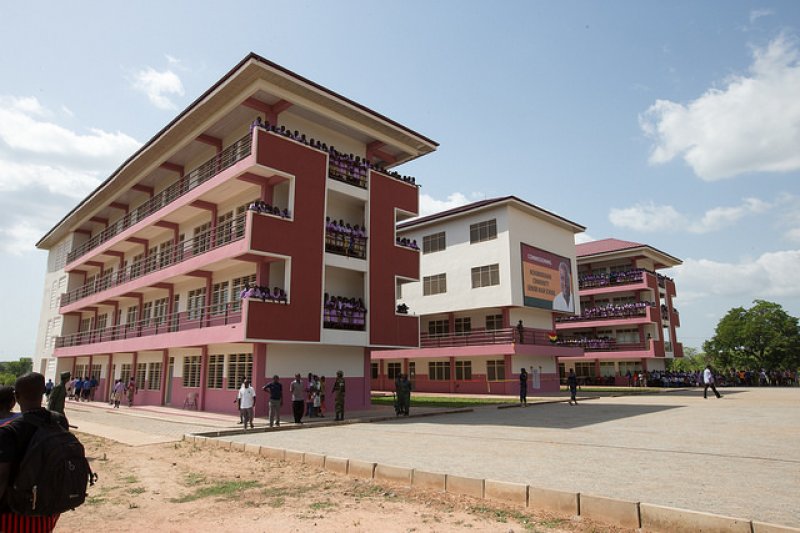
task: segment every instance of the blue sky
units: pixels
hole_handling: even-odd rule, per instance
[[[47,255],[32,246],[45,232],[135,150],[247,54],[255,52],[398,121],[441,143],[439,151],[400,168],[421,182],[421,208],[427,213],[479,199],[512,194],[587,226],[586,240],[612,237],[649,244],[684,260],[684,265],[667,273],[676,279],[682,326],[677,334],[686,346],[699,347],[728,309],[762,298],[778,302],[791,314],[800,316],[800,185],[800,3],[724,1],[688,2],[505,1],[303,2],[79,2],[1,3],[0,50],[0,252],[2,360],[33,353]]]

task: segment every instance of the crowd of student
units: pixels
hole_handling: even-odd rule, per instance
[[[419,247],[415,239],[410,239],[403,237],[404,238],[396,237],[396,244],[400,246],[406,247],[418,251]]]
[[[277,206],[272,206],[269,202],[258,200],[251,203],[248,207],[248,210],[263,214],[270,214],[275,216],[279,216],[283,218],[289,218],[290,214],[287,208],[282,209]]]
[[[276,303],[288,304],[288,295],[284,290],[277,286],[270,290],[269,287],[263,286],[251,286],[247,283],[240,293],[240,298],[242,299],[253,298],[260,299],[264,302],[268,301]]]
[[[95,394],[99,383],[96,377],[90,377],[77,377],[69,381],[66,385],[68,399],[76,401],[94,401]]]
[[[366,323],[366,309],[361,298],[334,296],[325,293],[323,307],[323,320],[325,328],[364,330]]]
[[[617,271],[608,273],[588,274],[579,274],[579,282],[580,288],[590,288],[603,287],[616,284],[624,284],[639,281],[646,270],[641,268],[635,268],[623,271]]]
[[[601,306],[582,308],[581,315],[561,317],[555,320],[558,322],[563,322],[587,320],[593,320],[607,318],[624,318],[643,315],[646,308],[654,306],[654,302],[634,302],[622,304],[612,304]]]
[[[330,162],[329,169],[329,177],[361,187],[366,188],[367,175],[369,170],[375,170],[410,184],[415,184],[415,177],[402,175],[395,171],[387,171],[383,166],[371,164],[367,159],[337,151],[334,147],[313,138],[308,138],[296,130],[292,131],[282,126],[275,126],[263,121],[260,116],[251,124],[251,131],[256,128],[262,128],[267,130],[328,153]]]
[[[345,223],[341,218],[338,222],[326,216],[326,251],[334,253],[362,258],[366,258],[366,227],[356,224]]]
[[[601,337],[582,337],[578,337],[560,338],[554,343],[561,346],[576,347],[581,347],[585,349],[610,349],[614,347],[617,341],[614,338],[605,336]]]
[[[714,381],[717,386],[727,387],[738,386],[794,386],[798,384],[796,371],[784,370],[767,371],[763,369],[759,371],[741,370],[731,369],[727,371],[714,371]],[[703,371],[648,371],[638,370],[633,372],[627,371],[624,376],[628,386],[637,387],[661,387],[665,388],[703,386]]]

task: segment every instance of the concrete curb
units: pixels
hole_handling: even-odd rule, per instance
[[[648,532],[693,533],[699,531],[741,533],[800,533],[798,528],[677,508],[537,487],[523,484],[429,472],[409,468],[319,454],[226,441],[199,435],[184,435],[183,440],[196,446],[213,448],[257,454],[267,458],[302,463],[339,474],[406,486],[440,491],[503,503],[513,506],[545,511],[560,515],[584,517],[595,521]]]

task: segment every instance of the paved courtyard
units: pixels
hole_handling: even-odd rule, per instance
[[[481,407],[473,412],[338,426],[311,427],[298,431],[260,432],[224,437],[231,440],[474,477],[525,483],[535,486],[634,500],[800,527],[800,388],[784,389],[722,389],[723,399],[702,399],[702,391],[690,390],[639,396],[609,397],[583,401],[578,407],[556,402],[520,408]],[[109,417],[129,419],[120,430],[173,435],[181,430],[208,431],[211,426],[230,426],[230,417],[169,422],[131,416],[123,412]],[[92,417],[94,409],[76,408],[70,420],[82,426],[81,415]]]

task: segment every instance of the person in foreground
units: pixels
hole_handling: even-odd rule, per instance
[[[576,396],[577,392],[577,377],[573,369],[570,369],[569,374],[567,378],[567,384],[570,392],[570,396],[569,405],[578,405]]]
[[[9,506],[7,494],[30,442],[37,429],[35,423],[49,424],[52,416],[67,431],[68,423],[66,418],[43,408],[41,404],[45,388],[44,378],[41,374],[33,372],[19,377],[15,384],[15,394],[21,410],[22,416],[10,420],[0,425],[0,531],[7,532],[35,533],[52,531],[60,515],[38,516],[27,516],[13,512]]]

